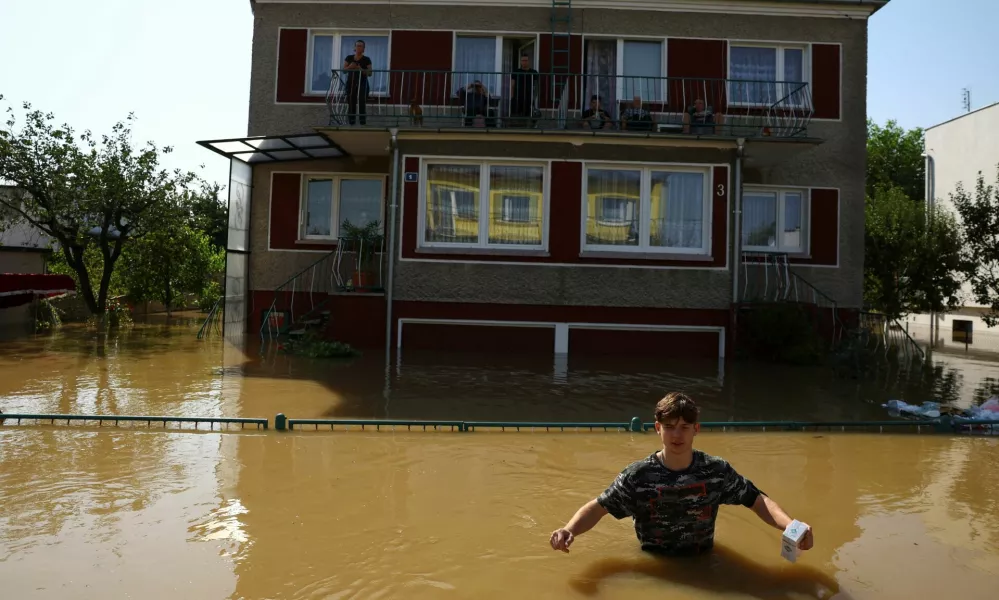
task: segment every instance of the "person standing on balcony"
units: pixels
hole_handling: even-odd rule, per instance
[[[539,82],[539,73],[530,67],[530,58],[523,54],[520,58],[520,67],[513,72],[511,79],[511,99],[510,114],[513,127],[523,127],[531,123],[533,115],[535,93]]]
[[[361,125],[366,125],[366,102],[369,91],[368,79],[372,73],[372,61],[364,53],[366,43],[362,40],[356,40],[354,47],[354,54],[346,56],[343,63],[343,70],[348,73],[347,87],[348,103],[348,121],[351,125],[355,124],[355,120],[358,116]]]
[[[643,550],[669,556],[697,555],[713,549],[715,523],[720,505],[741,505],[751,509],[763,522],[783,532],[793,521],[778,505],[724,460],[693,449],[693,439],[699,430],[699,410],[692,399],[683,393],[671,392],[659,401],[655,410],[655,430],[662,441],[662,449],[626,467],[603,493],[581,507],[564,527],[555,530],[549,538],[552,549],[568,552],[575,538],[593,528],[605,515],[610,514],[617,519],[632,517],[637,537]],[[809,550],[813,545],[812,530],[806,525],[807,531],[799,543],[800,550]]]

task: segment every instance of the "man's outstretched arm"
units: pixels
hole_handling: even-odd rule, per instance
[[[569,548],[576,536],[583,534],[593,528],[608,512],[595,498],[582,506],[574,515],[564,527],[554,531],[551,536],[550,542],[553,549],[569,553]]]
[[[783,532],[786,528],[793,520],[778,504],[763,493],[759,493],[751,509],[761,520],[773,527]],[[800,550],[809,550],[813,545],[813,537],[811,527],[809,527],[805,535],[799,543]]]

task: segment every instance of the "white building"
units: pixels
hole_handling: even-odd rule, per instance
[[[14,216],[12,212],[4,206],[0,205],[0,278],[7,282],[15,280],[19,275],[42,274],[46,272],[46,254],[50,253],[50,238],[34,226]],[[14,293],[9,288],[14,284],[1,284],[0,289],[0,334],[10,328],[22,328],[32,323],[30,305],[10,302],[9,297]],[[14,189],[10,186],[0,185],[0,194],[12,194]]]
[[[999,158],[999,102],[928,128],[925,133],[926,177],[926,196],[931,206],[934,202],[957,216],[951,197],[959,183],[973,195],[979,173],[983,175],[987,184],[995,185]],[[910,334],[920,342],[929,342],[931,323],[937,348],[966,348],[965,332],[970,330],[970,338],[967,342],[967,349],[999,352],[999,327],[988,329],[980,316],[985,310],[982,305],[973,302],[970,285],[964,284],[961,293],[964,305],[950,313],[937,315],[934,320],[928,315],[910,315],[907,324]]]

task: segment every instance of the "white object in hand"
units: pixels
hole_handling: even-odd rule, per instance
[[[807,524],[797,520],[793,520],[786,528],[782,536],[782,542],[781,555],[790,562],[795,563],[800,551],[798,545],[800,541],[804,538],[809,528]]]

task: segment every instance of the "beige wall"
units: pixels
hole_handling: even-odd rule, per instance
[[[291,276],[322,257],[326,252],[285,250],[269,250],[270,186],[272,172],[344,172],[389,174],[389,162],[387,157],[348,158],[301,162],[290,162],[273,165],[259,165],[254,168],[252,199],[250,213],[250,243],[249,290],[269,290],[280,286]]]
[[[842,44],[841,120],[812,121],[808,135],[822,139],[822,144],[794,153],[776,167],[747,170],[744,183],[838,188],[840,192],[839,267],[794,267],[799,273],[846,308],[862,306],[864,225],[864,177],[866,162],[867,21],[863,19],[773,16],[600,9],[574,9],[573,33],[590,34],[833,43]],[[457,6],[365,5],[289,3],[256,5],[248,133],[254,135],[308,132],[328,121],[326,105],[275,104],[278,35],[279,27],[321,27],[337,29],[435,29],[468,31],[523,32],[550,32],[550,8],[518,8]],[[287,274],[305,266],[318,255],[286,252],[253,260],[250,285],[253,290],[280,284],[278,273]],[[689,284],[721,288],[696,292],[712,297],[711,305],[721,304],[724,297],[730,297],[729,274],[705,277]],[[266,249],[266,211],[254,210],[254,248]],[[575,275],[561,285],[576,286]],[[592,281],[592,275],[586,274],[579,285]],[[445,265],[434,265],[433,269],[454,269]],[[255,190],[255,208],[261,195]],[[400,278],[410,275],[401,271]]]

